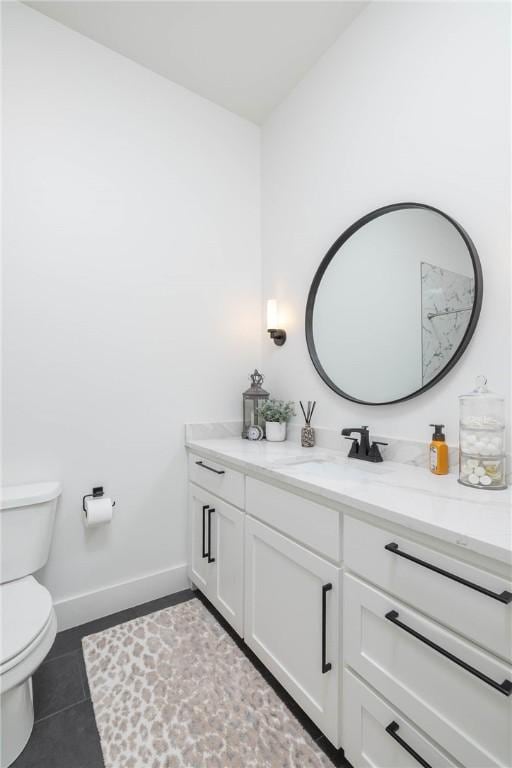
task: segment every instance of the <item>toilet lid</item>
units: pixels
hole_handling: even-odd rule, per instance
[[[44,628],[50,616],[52,608],[52,600],[49,592],[31,576],[5,583],[0,585],[1,629],[0,666],[22,652],[38,635]]]

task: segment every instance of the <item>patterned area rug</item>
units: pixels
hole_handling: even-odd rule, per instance
[[[277,695],[216,620],[197,598],[84,638],[82,642],[94,710],[101,741],[106,768],[333,768],[330,762]]]

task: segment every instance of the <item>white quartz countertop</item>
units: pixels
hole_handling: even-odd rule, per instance
[[[512,507],[510,490],[492,491],[468,488],[459,484],[456,475],[434,476],[426,468],[389,461],[376,464],[349,459],[340,452],[317,447],[306,450],[293,441],[274,443],[265,441],[255,442],[235,437],[226,437],[218,439],[188,440],[186,444],[189,449],[257,477],[266,477],[329,500],[343,504],[508,564],[512,563]]]

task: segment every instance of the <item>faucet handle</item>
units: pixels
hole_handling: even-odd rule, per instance
[[[360,446],[358,438],[352,437],[345,437],[345,439],[353,441],[348,455],[351,458],[358,456]]]
[[[370,461],[377,462],[382,462],[383,459],[378,446],[381,445],[388,445],[388,443],[376,441],[372,441],[370,449],[368,453],[368,457]]]

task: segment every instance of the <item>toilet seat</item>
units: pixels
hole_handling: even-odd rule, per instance
[[[0,597],[2,609],[1,623],[2,635],[2,641],[0,651],[0,671],[2,675],[25,657],[37,643],[40,636],[45,634],[47,628],[53,617],[53,611],[52,600],[49,592],[30,575],[20,579],[0,585]]]

